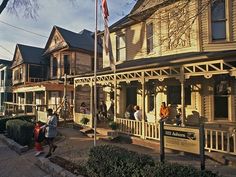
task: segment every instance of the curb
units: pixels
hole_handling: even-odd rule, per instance
[[[39,157],[36,163],[34,164],[36,165],[40,168],[48,173],[53,177],[85,177],[81,175],[78,175],[80,176],[75,175],[61,167],[60,166],[53,163],[48,159],[43,157]]]
[[[23,146],[17,143],[13,140],[9,138],[8,138],[1,134],[0,136],[0,140],[1,140],[8,145],[8,147],[16,152],[20,155],[25,152],[29,150],[28,146]]]

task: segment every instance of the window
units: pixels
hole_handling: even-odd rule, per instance
[[[64,74],[65,74],[69,75],[70,73],[70,66],[69,55],[64,55]]]
[[[225,40],[226,38],[226,20],[227,22],[226,15],[225,0],[218,0],[216,1],[212,1],[211,8],[211,25],[212,41],[221,40]]]
[[[147,24],[146,29],[147,44],[147,53],[149,53],[153,52],[153,23],[149,23],[151,24]]]
[[[167,91],[167,103],[172,105],[181,104],[181,86],[168,86]],[[186,88],[185,86],[185,105],[191,105],[191,86],[187,86]]]
[[[57,58],[53,58],[53,62],[52,71],[52,77],[56,77],[57,75],[58,64],[57,63]]]
[[[116,57],[117,61],[122,61],[126,60],[126,48],[125,35],[120,35],[122,36],[117,36],[116,40],[117,48],[116,47],[117,59]]]
[[[22,80],[23,72],[23,70],[24,69],[20,68],[14,71],[14,80]]]

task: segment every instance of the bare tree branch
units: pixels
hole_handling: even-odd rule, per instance
[[[3,0],[0,6],[0,15],[5,8],[6,8],[7,4],[9,1],[10,0]]]

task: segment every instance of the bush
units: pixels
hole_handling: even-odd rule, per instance
[[[150,177],[208,177],[220,177],[219,175],[214,173],[210,171],[200,171],[195,168],[191,166],[185,166],[177,164],[165,163],[166,164],[160,163],[154,163],[154,160],[150,156],[146,155],[142,155],[116,146],[106,145],[101,145],[103,146],[98,146],[91,148],[88,161],[86,165],[87,169],[87,175],[90,177]]]
[[[82,123],[80,124],[86,125],[87,125],[87,124],[89,121],[89,119],[85,117],[83,117],[80,122]]]
[[[17,119],[14,120],[8,120],[6,123],[6,128],[8,136],[15,141],[21,145],[28,145],[32,142],[32,138],[34,126],[35,125],[29,122]]]
[[[172,176],[177,177],[219,177],[219,175],[211,172],[209,171],[200,171],[195,168],[191,166],[185,166],[177,164],[165,163],[166,164],[160,163],[158,163],[154,166],[156,167],[150,166],[145,166],[142,170],[140,175],[144,177],[144,176],[153,177],[168,177]]]
[[[118,125],[119,127],[118,123],[117,123],[113,121],[112,121],[110,122],[109,123],[109,127],[113,130],[114,130],[118,129]]]
[[[35,116],[25,115],[21,116],[23,115],[19,116],[11,117],[5,117],[0,119],[0,132],[4,132],[6,129],[6,122],[9,120],[14,120],[18,119],[27,121],[32,122],[36,121],[35,120]]]
[[[136,177],[140,176],[141,169],[145,167],[146,165],[153,166],[155,165],[154,160],[150,157],[146,155],[142,155],[135,152],[126,150],[126,149],[115,146],[107,145],[103,145],[101,146],[97,146],[91,149],[90,151],[89,158],[87,164],[87,168],[88,176],[95,177]]]

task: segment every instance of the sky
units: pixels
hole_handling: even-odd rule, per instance
[[[0,16],[0,58],[5,59],[12,60],[15,49],[16,43],[23,44],[38,47],[44,48],[45,46],[51,31],[54,25],[67,29],[74,32],[78,32],[84,29],[87,29],[91,31],[95,31],[95,0],[76,0],[72,3],[71,1],[67,0],[38,0],[40,6],[38,12],[38,16],[36,20],[28,18],[22,17],[22,14],[16,15],[8,13],[6,8]],[[135,3],[135,0],[107,0],[109,12],[110,13],[109,20],[109,26],[129,13]],[[101,11],[101,7],[99,4],[98,12],[98,29],[104,30],[103,21]],[[36,35],[17,29],[5,24],[6,23],[47,37],[43,37]],[[100,5],[101,1],[102,0],[98,0]]]

